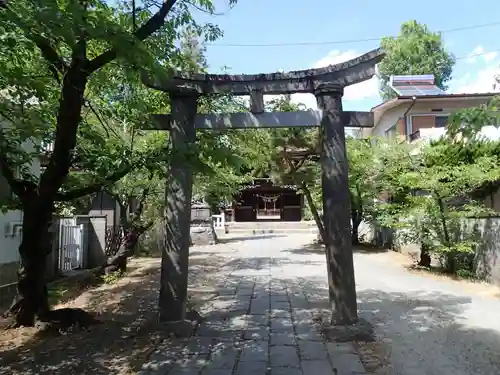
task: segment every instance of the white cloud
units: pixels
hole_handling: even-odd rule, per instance
[[[484,54],[484,49],[481,45],[477,45],[467,56],[468,56],[466,60],[467,63],[472,64],[476,62],[478,57],[478,55]]]
[[[493,59],[489,65],[482,69],[480,69],[475,72],[467,72],[466,74],[452,82],[452,93],[475,93],[496,92],[500,92],[500,88],[498,82],[495,87],[496,79],[500,78],[500,68],[498,59]]]
[[[361,100],[369,98],[372,98],[378,94],[378,81],[375,76],[371,79],[358,84],[346,87],[345,89],[343,98],[346,100]],[[362,54],[352,50],[342,52],[338,50],[333,50],[326,56],[322,58],[313,64],[311,68],[318,68],[325,67],[329,65],[337,64],[360,56]],[[309,108],[317,109],[316,98],[311,94],[294,94],[292,97],[292,101],[305,104]]]
[[[454,93],[481,93],[497,91],[499,90],[494,90],[495,76],[500,73],[498,66],[493,65],[479,71],[475,77],[472,81],[469,74],[469,79],[462,78],[458,80],[462,82],[465,81],[461,86],[457,85],[457,87],[454,91]]]
[[[486,63],[489,63],[495,59],[498,55],[498,53],[496,52],[490,52],[485,54],[484,55],[484,59]]]
[[[482,45],[478,45],[468,54],[468,58],[466,60],[467,63],[472,64],[477,62],[478,60],[481,61],[481,60],[488,64],[494,60],[498,55],[498,53],[493,51],[494,52],[486,52],[483,46]]]

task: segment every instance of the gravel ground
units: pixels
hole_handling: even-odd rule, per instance
[[[382,373],[397,375],[500,375],[500,320],[498,316],[500,309],[500,299],[478,295],[466,282],[460,283],[445,279],[437,279],[429,275],[411,273],[400,264],[400,254],[388,252],[380,254],[375,253],[357,252],[355,256],[356,279],[360,316],[374,324],[377,336],[385,344],[391,366]],[[324,277],[324,255],[319,251],[285,251],[280,251],[281,258],[286,254],[291,268],[302,262],[310,263],[295,269],[295,274],[299,277],[309,277],[318,288],[322,282],[326,283]],[[305,235],[293,235],[286,238],[292,248],[305,240]],[[270,239],[270,243],[264,247],[273,248],[272,242],[284,239]],[[288,265],[282,265],[281,269],[286,269]]]
[[[396,259],[399,254],[389,253],[377,254],[360,252],[355,254],[356,277],[360,315],[374,324],[377,335],[387,350],[380,353],[389,357],[390,368],[378,368],[375,372],[393,375],[500,375],[500,299],[478,295],[462,284],[408,272]],[[90,290],[68,305],[88,308],[101,313],[107,324],[95,327],[90,331],[55,339],[43,339],[21,330],[17,339],[0,338],[0,374],[130,374],[162,340],[166,345],[174,344],[163,339],[156,313],[159,261],[153,259],[150,264],[137,265],[137,270],[116,284]],[[191,255],[190,291],[195,300],[201,301],[221,293],[218,284],[222,275],[243,281],[249,277],[256,280],[267,277],[284,280],[289,291],[303,290],[311,310],[327,307],[326,267],[323,251],[307,246],[316,236],[308,234],[294,234],[289,236],[275,235],[226,240],[226,243],[211,247],[192,248]]]
[[[436,280],[428,276],[412,274],[394,263],[386,262],[387,257],[374,254],[355,254],[356,278],[361,315],[376,326],[376,332],[389,346],[393,374],[410,375],[448,375],[495,375],[500,373],[500,321],[497,316],[500,309],[500,300],[475,295],[466,290],[461,284],[443,280]]]

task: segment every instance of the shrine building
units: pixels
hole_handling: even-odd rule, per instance
[[[298,193],[298,189],[292,185],[276,185],[268,178],[258,178],[242,189],[235,196],[230,209],[226,211],[226,215],[230,221],[243,222],[268,221],[301,221],[302,219],[304,202],[302,194]]]

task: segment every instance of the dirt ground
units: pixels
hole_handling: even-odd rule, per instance
[[[158,321],[157,305],[160,270],[160,258],[138,258],[131,260],[128,273],[116,282],[79,290],[75,295],[70,293],[61,299],[68,301],[56,307],[79,307],[96,314],[106,323],[94,326],[87,330],[74,332],[63,336],[45,336],[35,328],[25,328],[7,331],[0,331],[0,374],[24,375],[39,374],[91,374],[95,375],[114,374],[120,375],[134,374],[153,350],[160,344],[168,346],[171,339]],[[213,254],[209,256],[198,256],[194,251],[190,261],[190,303],[194,307],[215,296],[216,275],[227,259]],[[384,251],[360,247],[359,252],[369,252],[379,261],[391,263],[426,276],[452,283],[459,283],[461,287],[473,293],[489,298],[500,298],[500,288],[488,284],[463,280],[454,280],[446,276],[432,274],[427,271],[410,269],[413,262],[409,256],[391,251]]]
[[[500,287],[481,281],[461,278],[429,271],[428,270],[415,267],[415,258],[410,254],[405,254],[389,250],[384,250],[360,247],[360,251],[369,253],[373,253],[373,256],[384,262],[388,262],[405,268],[409,272],[442,281],[458,285],[463,289],[468,291],[471,293],[487,298],[500,299]]]
[[[157,314],[158,291],[161,259],[157,258],[139,258],[131,260],[129,270],[125,276],[114,283],[88,289],[73,300],[55,307],[78,307],[97,314],[106,323],[93,326],[87,330],[78,331],[64,336],[46,336],[35,328],[23,328],[0,332],[0,374],[53,374],[120,374],[134,374],[149,355],[160,342],[167,344],[169,337],[158,322]],[[190,262],[190,302],[193,306],[214,296],[216,291],[208,286],[217,283],[213,276],[225,260],[216,256],[204,257],[193,256]]]

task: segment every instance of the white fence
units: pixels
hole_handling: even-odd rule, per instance
[[[61,272],[65,272],[81,268],[83,267],[83,235],[84,225],[76,225],[76,220],[70,219],[62,219],[60,224],[59,231],[59,268]]]
[[[215,229],[224,229],[225,227],[225,216],[224,214],[221,214],[217,215],[212,215],[213,225]]]

